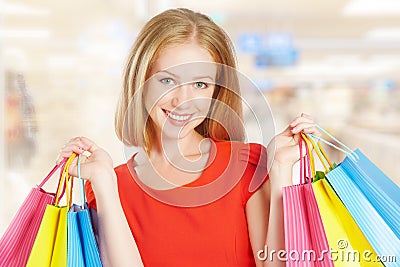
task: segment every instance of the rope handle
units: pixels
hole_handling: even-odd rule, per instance
[[[70,183],[73,181],[70,181],[69,177],[68,170],[72,162],[76,157],[76,154],[74,153],[67,159],[64,165],[59,182],[56,194],[54,206],[58,206],[61,199],[65,188],[67,193],[67,204],[68,204],[71,198],[70,193],[71,195],[70,188]],[[61,188],[63,188],[62,192]]]
[[[80,186],[81,202],[81,206],[83,210],[85,207],[86,200],[85,193],[84,185],[85,181],[82,179],[81,174],[81,154],[78,155],[78,159],[77,168],[78,178],[80,181]]]
[[[51,177],[59,168],[64,166],[67,160],[67,158],[64,158],[61,162],[54,166],[52,170],[49,173],[41,182],[38,186],[38,188],[42,188],[44,185]]]
[[[326,140],[321,137],[317,136],[313,134],[308,134],[308,136],[312,137],[336,149],[344,153],[350,157],[355,161],[357,161],[359,160],[359,156],[355,153],[347,146],[339,140],[332,135],[327,131],[322,128],[321,126],[317,125],[316,126],[317,130],[318,129],[329,137],[341,146],[342,146],[342,148]]]
[[[85,207],[86,200],[84,188],[84,181],[81,176],[81,154],[77,155],[77,178],[79,179],[80,183],[81,204],[82,205],[80,205],[83,210]],[[68,208],[71,208],[72,206],[72,199],[73,183],[74,177],[70,176],[68,176],[68,180],[66,188],[67,188],[67,202]]]
[[[313,176],[313,174],[310,162],[313,158],[307,145],[306,140],[302,137],[304,136],[300,136],[299,142],[300,156],[300,183],[303,184],[307,183],[312,182]],[[303,157],[303,145],[305,142],[305,154]]]
[[[334,167],[331,160],[329,158],[327,154],[322,146],[319,141],[315,142],[313,138],[310,136],[305,134],[301,134],[305,136],[303,137],[308,141],[310,148],[308,149],[314,149],[317,155],[325,170],[325,173],[329,172],[330,170],[334,168]]]

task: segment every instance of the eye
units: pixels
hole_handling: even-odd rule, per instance
[[[159,81],[162,83],[168,85],[174,85],[174,80],[171,78],[164,78]]]
[[[200,89],[204,89],[208,87],[208,85],[206,83],[202,82],[195,82],[194,84],[195,88]]]

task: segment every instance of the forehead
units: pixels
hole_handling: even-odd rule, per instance
[[[166,70],[179,76],[181,75],[195,77],[199,75],[205,75],[215,77],[217,69],[217,64],[214,60],[211,54],[205,49],[200,46],[196,43],[187,43],[165,47],[158,56],[151,69],[151,74]]]

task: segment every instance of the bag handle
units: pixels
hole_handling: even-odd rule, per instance
[[[311,178],[314,178],[316,173],[315,170],[315,163],[314,156],[312,152],[312,146],[309,141],[307,137],[302,133],[301,135],[304,142],[305,143],[308,155],[309,164],[310,168],[309,169]]]
[[[311,159],[310,152],[308,148],[307,144],[303,136],[300,136],[299,141],[299,147],[301,159],[300,160],[300,183],[303,184],[310,182],[308,178],[311,178],[311,183],[313,178],[312,171],[310,161]],[[306,148],[305,154],[303,157],[303,144],[305,144],[305,150]],[[307,176],[307,172],[308,170],[308,174]]]
[[[81,203],[81,208],[84,209],[86,201],[84,189],[84,181],[81,176],[81,156],[80,153],[77,157],[77,177],[80,181],[80,185]],[[67,203],[68,209],[71,208],[72,204],[72,197],[73,185],[74,177],[68,175],[68,170],[69,169],[65,168],[65,176],[67,177],[66,192],[67,190],[66,196],[67,194]]]
[[[332,147],[344,153],[356,161],[359,159],[359,156],[356,154],[347,146],[332,135],[321,127],[322,126],[316,125],[317,130],[318,129],[336,142],[344,148],[341,148],[322,138],[313,134],[307,134],[310,136]]]
[[[303,137],[307,140],[310,145],[310,147],[309,149],[313,148],[317,155],[325,170],[325,173],[329,172],[330,170],[334,168],[334,167],[331,161],[327,155],[327,154],[321,145],[319,141],[316,143],[312,137],[308,135],[302,133]]]
[[[68,175],[66,179],[66,204],[69,210],[72,205],[72,198],[73,184],[74,180],[73,177]]]
[[[68,159],[69,158],[64,158],[62,161],[55,165],[48,175],[45,177],[39,185],[36,186],[41,190],[44,185],[51,177],[57,170],[61,168],[58,185],[56,191],[56,193],[51,193],[54,195],[56,195],[58,191],[59,193],[60,187],[61,185],[62,187],[62,190],[59,198],[61,199],[65,192],[65,186],[62,186],[63,184],[59,183],[62,178],[62,170],[63,170]]]
[[[56,164],[46,177],[44,178],[38,186],[38,188],[42,188],[44,185],[51,177],[59,168],[64,166],[67,160],[67,158],[64,158],[60,163]]]
[[[78,168],[77,174],[78,172],[78,178],[80,181],[80,186],[81,202],[82,200],[81,206],[83,210],[85,207],[86,200],[85,193],[84,185],[85,181],[82,179],[81,174],[81,154],[79,154],[78,157],[77,170]]]
[[[67,159],[63,168],[61,176],[59,182],[56,194],[54,205],[57,206],[59,205],[59,202],[63,194],[65,188],[67,192],[67,206],[69,202],[68,201],[72,198],[68,195],[70,194],[69,189],[69,177],[68,170],[73,160],[75,159],[76,155],[75,153],[68,158]],[[61,193],[61,187],[63,187],[63,191]]]

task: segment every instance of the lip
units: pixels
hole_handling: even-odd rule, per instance
[[[172,124],[176,126],[183,126],[189,122],[190,122],[191,119],[193,114],[187,114],[189,113],[183,114],[177,113],[169,111],[170,110],[162,109],[163,112],[168,121]],[[176,116],[189,116],[186,120],[178,121],[174,119],[167,115],[170,113]]]

